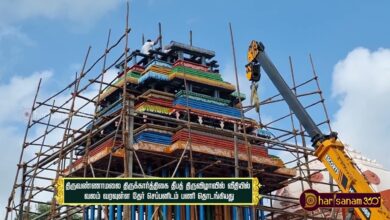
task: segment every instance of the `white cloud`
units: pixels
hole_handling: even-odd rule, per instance
[[[18,40],[18,43],[21,43],[27,46],[32,46],[35,44],[26,34],[21,31],[19,27],[10,26],[6,25],[0,25],[0,42],[7,40]]]
[[[0,148],[3,149],[0,156],[1,160],[0,172],[2,185],[0,189],[0,207],[5,207],[13,182],[14,175],[15,175],[18,158],[20,154],[25,125],[27,122],[26,111],[29,112],[39,79],[39,78],[43,78],[44,81],[51,77],[52,73],[51,71],[40,71],[42,72],[37,72],[27,77],[14,76],[8,81],[10,82],[0,84],[0,100],[2,100],[2,106],[0,109]],[[0,215],[4,213],[4,209],[0,209]]]
[[[336,112],[333,125],[335,130],[339,132],[340,139],[358,150],[371,159],[375,159],[389,169],[390,165],[387,158],[390,152],[390,119],[389,114],[390,104],[389,100],[390,94],[390,49],[379,49],[376,51],[371,51],[365,48],[357,48],[348,54],[346,58],[338,62],[334,68],[333,77],[333,96],[337,98],[340,106],[339,110]]]
[[[35,46],[35,42],[29,37],[24,33],[22,32],[20,27],[1,24],[1,19],[0,22],[0,63],[2,64],[0,67],[0,78],[5,77],[5,73],[9,72],[10,67],[17,65],[23,55],[24,48],[31,47]]]
[[[24,25],[32,20],[42,18],[48,20],[53,20],[61,22],[68,21],[72,23],[69,27],[77,32],[85,31],[102,17],[117,8],[121,5],[125,6],[124,0],[79,0],[75,1],[63,0],[36,0],[32,1],[28,0],[0,0],[0,63],[3,63],[0,67],[0,79],[5,77],[5,74],[9,75],[9,71],[18,64],[26,47],[35,46],[35,42],[28,36],[20,25]]]
[[[37,72],[27,77],[15,76],[10,79],[8,83],[0,84],[0,100],[4,100],[3,101],[4,106],[0,110],[0,125],[3,126],[15,122],[25,122],[25,112],[30,110],[32,102],[36,89],[39,79],[40,78],[49,79],[52,75],[52,71],[40,71],[42,72]]]
[[[5,208],[7,205],[7,201],[12,188],[13,183],[16,170],[17,160],[20,153],[21,145],[20,141],[22,137],[16,127],[7,126],[9,127],[2,127],[0,131],[0,135],[1,147],[3,150],[1,158],[0,174],[2,177],[2,186],[0,190],[0,215],[1,217],[5,216]]]
[[[51,76],[54,75],[52,71],[47,70],[34,73],[27,77],[15,76],[11,78],[8,82],[0,84],[0,100],[3,100],[4,105],[0,110],[0,147],[7,149],[0,156],[0,161],[2,161],[0,168],[0,175],[3,177],[1,182],[3,187],[0,188],[0,207],[5,207],[13,183],[16,170],[16,165],[18,161],[21,150],[24,132],[31,106],[35,93],[39,78],[43,78],[40,92],[38,96],[38,101],[41,101],[52,95],[45,88],[48,81],[52,82]],[[58,129],[47,135],[45,144],[56,144],[62,139],[63,131]],[[34,128],[30,129],[29,140],[34,139],[44,133],[44,125],[40,126],[34,126]],[[99,87],[98,84],[92,84],[83,94],[84,97],[92,98],[97,95]],[[70,93],[72,89],[70,89],[56,97],[56,106],[60,105],[70,98]],[[90,120],[78,117],[73,117],[72,124],[72,128],[79,128]],[[38,119],[47,114],[49,109],[48,107],[41,107],[34,112],[33,119]],[[54,113],[52,117],[51,124],[56,124],[63,120],[68,115],[60,113]],[[105,75],[105,82],[109,82],[117,76],[117,71],[113,69],[107,71]],[[32,154],[37,152],[39,148],[26,148],[23,161],[31,159]],[[94,111],[94,105],[90,104],[83,108],[82,112],[90,113]],[[83,99],[77,98],[75,104],[75,108],[77,109],[87,102]],[[4,216],[4,209],[0,209],[0,216]],[[68,103],[64,108],[70,108],[70,103]],[[51,174],[45,175],[48,177],[53,177]],[[62,89],[57,87],[56,91]],[[46,195],[45,199],[50,197]],[[41,195],[37,196],[42,199]],[[83,79],[85,81],[87,77]]]
[[[0,3],[0,21],[7,23],[17,22],[33,18],[38,18],[40,17],[54,19],[64,19],[79,23],[88,23],[95,20],[112,10],[116,8],[119,4],[123,4],[123,2],[119,0],[80,0],[76,1],[62,0],[36,0],[32,1],[28,0],[2,0]]]

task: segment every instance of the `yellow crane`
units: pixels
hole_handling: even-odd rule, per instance
[[[315,149],[315,155],[324,165],[336,182],[340,190],[345,193],[375,193],[364,176],[354,164],[351,158],[345,152],[343,143],[337,137],[337,133],[333,132],[327,136],[323,134],[297,98],[293,93],[265,52],[262,42],[252,41],[249,47],[247,56],[248,62],[246,66],[246,77],[253,83],[257,83],[260,79],[260,67],[264,70],[281,95],[294,113],[311,138],[312,144]],[[362,219],[372,219],[377,220],[386,219],[390,219],[390,211],[384,205],[382,200],[380,208],[367,208],[365,207],[355,208],[355,213]]]

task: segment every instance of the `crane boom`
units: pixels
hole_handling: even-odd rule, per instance
[[[322,137],[323,135],[312,119],[299,101],[295,97],[295,96],[291,91],[289,87],[280,74],[278,74],[278,71],[272,62],[271,62],[266,53],[263,52],[258,55],[257,59],[260,65],[266,73],[274,73],[272,74],[268,74],[268,76],[273,83],[279,90],[285,100],[292,110],[294,108],[294,113],[304,127],[307,132],[311,138]]]
[[[255,73],[259,74],[261,69],[255,70],[255,68],[263,68],[266,73],[279,92],[305,129],[311,138],[312,143],[315,150],[315,156],[322,162],[338,185],[341,191],[345,193],[374,193],[374,191],[358,168],[355,165],[352,159],[345,152],[343,143],[337,139],[337,133],[333,132],[328,135],[324,135],[318,127],[305,109],[291,90],[275,66],[264,51],[264,45],[260,42],[252,41],[249,47],[248,53],[247,76]],[[390,211],[384,206],[383,199],[380,208],[355,208],[355,211],[361,219],[390,219]]]

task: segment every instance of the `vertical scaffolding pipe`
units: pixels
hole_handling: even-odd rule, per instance
[[[238,150],[238,138],[236,134],[238,132],[238,128],[237,123],[234,123],[234,158],[235,170],[234,175],[237,179],[239,176],[239,167]],[[237,220],[239,219],[240,211],[239,207],[235,206],[234,208],[233,206],[233,218]]]
[[[103,210],[104,218],[103,216],[104,220],[110,219],[109,218],[109,206],[105,205]]]
[[[167,219],[167,211],[168,213],[167,207],[168,209],[167,205],[163,205],[162,208],[163,220]],[[167,175],[167,168],[164,167],[162,170],[162,177],[166,177]]]
[[[135,205],[131,206],[131,211],[130,220],[135,220],[136,219],[135,215],[136,216],[135,206],[133,206]]]
[[[185,208],[185,212],[186,220],[191,220],[190,206],[188,205],[186,205]],[[185,176],[188,177],[189,177],[190,173],[190,169],[188,165],[186,165],[185,168]]]
[[[168,220],[172,220],[173,215],[172,210],[172,206],[170,206],[172,205],[168,206],[167,219]]]
[[[100,82],[99,89],[97,99],[94,111],[94,114],[92,122],[90,131],[89,131],[86,143],[84,156],[83,157],[83,164],[84,168],[83,173],[83,177],[86,177],[87,173],[88,157],[89,153],[89,149],[92,142],[92,132],[94,128],[97,118],[97,114],[99,105],[98,104],[100,101],[100,96],[102,89],[103,84],[101,83]],[[104,58],[100,80],[103,82],[104,80],[104,75],[106,67],[106,63],[108,51],[109,43],[110,42],[111,30],[109,30],[106,45],[104,54]],[[95,206],[91,206],[90,211],[91,209],[91,219],[95,220]],[[93,164],[89,164],[92,172],[92,176],[95,177],[94,171],[92,165]],[[71,157],[69,163],[70,165],[73,161],[73,151],[71,151]],[[74,135],[72,135],[72,143],[74,140]],[[98,216],[100,211],[102,210],[98,210]],[[80,81],[82,76],[81,74],[80,79]],[[54,101],[53,104],[54,106]],[[65,159],[64,162],[65,164]],[[101,214],[100,217],[101,219]]]
[[[97,219],[100,220],[102,219],[102,214],[101,216],[102,212],[102,207],[103,206],[99,205],[97,211]]]
[[[45,144],[48,132],[50,126],[51,120],[53,113],[50,113],[44,133],[45,134],[43,137],[39,151],[37,160],[30,182],[30,190],[27,203],[27,216],[28,220],[30,218],[29,213],[30,215],[30,206],[33,195],[34,184],[36,175],[37,175],[38,166],[41,159],[43,147]],[[51,106],[53,108],[55,104],[55,100],[53,100],[53,102]],[[30,114],[32,114],[31,112]],[[67,208],[68,210],[68,207]]]
[[[115,209],[114,205],[110,205],[109,208],[109,220],[115,220]]]
[[[89,207],[90,213],[90,218],[91,220],[95,220],[95,206],[94,205]]]
[[[177,205],[175,205],[175,215],[174,213],[175,217],[175,220],[180,220],[181,218],[181,206]],[[177,170],[176,175],[176,177],[179,177],[179,170]]]
[[[37,88],[32,105],[29,117],[24,136],[22,150],[19,159],[19,166],[21,163],[23,158],[24,152],[24,150],[26,146],[26,142],[30,126],[31,126],[32,119],[32,115],[35,109],[35,105],[36,101],[39,91],[42,79],[41,77],[40,79]],[[11,204],[14,199],[15,192],[17,185],[18,176],[19,176],[20,167],[18,167],[14,180],[14,182],[10,196],[8,199],[6,217],[5,215],[5,220],[9,219],[8,218],[8,215],[11,211],[12,213]],[[19,215],[19,219],[22,219],[23,217],[23,204],[21,204]]]
[[[117,220],[122,220],[122,214],[123,206],[122,205],[118,205],[117,208]]]
[[[206,219],[205,216],[205,209],[204,205],[200,205],[199,208],[199,220],[205,220]]]
[[[123,110],[121,111],[124,111],[124,122],[122,122],[126,125],[123,125],[124,129],[124,136],[125,148],[124,169],[124,173],[126,177],[132,177],[133,175],[133,153],[134,155],[133,148],[133,144],[134,116],[133,118],[134,112],[134,98],[131,94],[129,98],[126,98],[127,95],[123,94],[123,99],[125,99],[125,105]],[[129,219],[131,215],[130,212],[131,208],[130,207],[132,206],[125,206],[124,208],[124,212],[125,220]],[[125,76],[125,82],[126,80],[126,73]]]
[[[184,171],[188,173],[187,176],[195,177],[195,170],[193,164],[193,157],[192,144],[192,140],[191,119],[190,108],[188,107],[189,105],[188,91],[192,91],[192,83],[189,83],[189,88],[187,82],[186,78],[187,79],[186,75],[184,75],[184,83],[186,95],[186,102],[187,122],[188,136],[189,156],[189,162],[190,168],[187,167],[188,165],[184,168],[186,169],[190,169],[190,171]],[[190,219],[191,217],[191,210],[190,206],[187,206],[189,214]]]
[[[230,211],[230,206],[222,206],[223,212],[223,218],[227,220],[231,220]]]
[[[177,205],[175,207],[175,220],[180,220],[181,219],[181,215],[180,210],[181,212],[181,206]]]
[[[22,168],[22,176],[21,185],[20,202],[20,215],[21,219],[23,219],[24,213],[23,209],[24,207],[24,201],[25,193],[26,183],[25,185],[26,179],[26,173],[27,165],[28,164],[25,163],[21,164]],[[29,189],[32,190],[34,189]],[[27,211],[29,211],[28,209]]]
[[[61,165],[63,160],[65,156],[66,159],[66,152],[64,156],[63,153],[64,155],[64,149],[65,145],[68,141],[70,134],[72,124],[72,120],[74,116],[74,112],[77,94],[78,95],[80,82],[85,74],[84,71],[89,55],[91,48],[91,46],[89,46],[86,56],[84,60],[83,66],[80,73],[80,77],[79,79],[77,72],[75,75],[74,88],[69,109],[68,116],[66,120],[66,123],[64,131],[62,137],[62,141],[60,147],[59,153],[56,164],[56,173],[55,177],[54,182],[57,182],[60,176]],[[57,202],[55,198],[56,193],[57,195],[57,190],[55,187],[51,203],[51,207],[50,218],[53,219],[55,218],[57,209],[56,208]]]
[[[89,212],[89,207],[84,207],[84,220],[89,220],[89,213],[88,210]]]
[[[318,81],[318,77],[311,54],[309,54],[309,57],[312,70],[314,76],[321,101],[321,104],[323,108],[324,113],[326,118],[329,131],[330,132],[332,132],[332,129],[330,124],[329,115],[327,109],[325,105],[325,100],[323,96],[323,94],[321,90],[320,85]],[[328,173],[329,179],[330,192],[334,192],[333,182],[333,178],[330,173]],[[333,211],[335,210],[333,207],[331,216],[334,218],[336,217],[336,213]]]
[[[297,90],[294,72],[293,64],[291,56],[289,56],[289,60],[291,76],[293,88],[294,95],[297,95]],[[296,159],[297,157],[297,166],[299,170],[299,175],[303,177],[305,177],[305,175],[302,169],[301,164],[300,154],[297,152]],[[291,109],[290,108],[291,117],[290,115],[292,125],[295,144],[296,146],[298,145],[297,136],[295,128],[295,125]],[[301,123],[299,121],[300,133],[302,141],[302,146],[306,147],[306,143],[303,131],[304,129]],[[305,160],[304,166],[306,166],[307,177],[311,176],[310,175],[310,170],[309,168],[307,155],[305,149],[305,155],[304,155],[306,162]],[[302,179],[300,180],[301,186],[302,193],[305,189],[304,184],[304,180]],[[308,183],[310,188],[312,188],[312,184],[310,180],[310,178],[308,178]],[[305,215],[304,219],[307,219],[306,215],[307,213],[306,209],[304,211]]]
[[[248,220],[249,218],[249,208],[244,208],[243,213],[244,211],[244,220]]]
[[[133,140],[133,115],[131,111],[134,111],[134,106],[130,106],[135,103],[131,97],[130,104],[127,95],[127,73],[128,51],[128,34],[130,30],[129,27],[129,2],[127,2],[126,7],[126,15],[125,38],[124,61],[123,70],[124,68],[124,78],[122,98],[123,100],[122,116],[121,116],[123,120],[122,125],[123,130],[122,132],[123,136],[124,148],[124,177],[132,177],[133,167],[133,148],[132,144]],[[131,206],[124,206],[124,212],[125,220],[129,219],[131,215]]]
[[[237,65],[236,58],[235,47],[232,27],[230,22],[229,24],[230,34],[232,50],[234,65],[234,69],[236,84],[238,96],[237,96],[240,106],[241,123],[243,127],[243,134],[246,147],[246,149],[248,160],[248,164],[247,166],[249,177],[253,177],[252,154],[252,147],[248,140],[247,136],[246,127],[244,119],[245,115],[242,106],[242,102],[240,94],[240,90],[238,76]]]
[[[191,169],[185,172],[187,172],[187,176],[195,177],[195,169],[193,163],[193,153],[192,149],[191,122],[191,117],[190,110],[189,106],[188,91],[192,91],[192,83],[189,83],[189,88],[188,86],[186,78],[187,78],[185,74],[184,77],[184,83],[186,94],[186,104],[187,120],[188,136],[189,156],[189,162],[190,168],[186,167],[185,169]],[[192,207],[188,205],[185,207],[186,211],[186,218],[188,219],[195,218],[195,215],[197,215],[196,210],[193,205]]]
[[[209,205],[207,205],[206,208],[206,220],[212,220],[211,210],[211,206]]]
[[[237,207],[233,207],[232,210],[233,218],[231,219],[235,220],[239,220],[238,219]]]
[[[144,206],[143,205],[139,205],[138,220],[144,220]]]
[[[129,105],[129,147],[130,149],[129,154],[129,158],[128,163],[129,161],[128,167],[129,177],[132,177],[133,175],[133,157],[134,151],[133,153],[134,147],[133,149],[134,136],[133,138],[134,132],[134,96],[132,95],[130,96]]]
[[[200,205],[199,208],[199,220],[205,220],[205,209],[203,205]],[[198,177],[202,177],[203,175],[201,171],[198,175]]]
[[[266,218],[265,217],[264,210],[260,210],[260,220],[265,220]],[[263,198],[261,198],[260,201],[260,206],[263,206],[264,204]]]
[[[148,205],[147,208],[147,218],[148,220],[152,220],[153,211],[153,207],[152,205]],[[150,163],[148,163],[147,168],[147,174],[150,175],[152,174],[152,168]]]

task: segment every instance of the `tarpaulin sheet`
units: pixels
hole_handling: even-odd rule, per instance
[[[242,116],[241,115],[239,109],[232,107],[227,106],[223,106],[215,104],[193,99],[192,98],[188,98],[188,102],[187,104],[187,99],[184,97],[178,97],[174,102],[174,106],[177,105],[187,106],[188,103],[188,107],[205,111],[221,114],[238,118]]]
[[[143,131],[137,134],[136,134],[134,138],[136,142],[137,143],[142,141],[156,143],[166,145],[170,145],[172,141],[172,136],[171,134],[161,133],[150,131]]]

